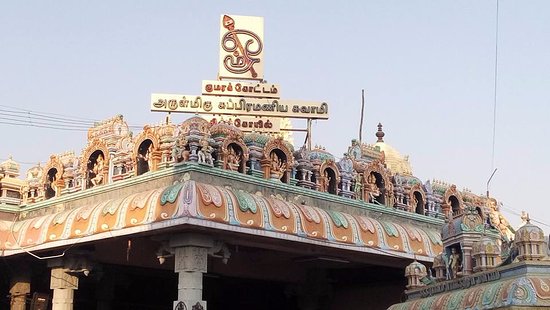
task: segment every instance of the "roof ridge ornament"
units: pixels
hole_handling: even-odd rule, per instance
[[[525,224],[530,224],[530,220],[529,213],[525,211],[522,211],[521,218],[521,220],[525,222]]]
[[[379,122],[378,126],[377,124],[378,130],[375,135],[378,139],[377,142],[384,142],[383,138],[385,135],[386,134],[382,131],[383,125]]]

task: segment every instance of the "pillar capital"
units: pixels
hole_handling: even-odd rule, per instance
[[[29,279],[25,280],[21,278],[16,280],[12,279],[10,288],[9,292],[11,301],[10,302],[11,306],[10,310],[26,310],[26,299],[28,294],[30,294],[30,284],[31,284]]]
[[[67,273],[67,269],[61,267],[51,268],[51,274],[50,289],[71,289],[73,290],[78,289],[79,280],[77,276]]]
[[[176,272],[189,271],[197,271],[203,273],[207,273],[207,248],[195,247],[180,247],[175,249],[175,264],[174,269]]]
[[[209,248],[214,246],[214,242],[211,236],[206,235],[191,233],[185,233],[183,234],[177,235],[170,238],[169,242],[169,246],[173,248],[184,247],[192,246],[197,247]]]

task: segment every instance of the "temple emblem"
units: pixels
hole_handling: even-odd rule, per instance
[[[257,79],[262,81],[263,77],[263,64],[262,60],[263,54],[263,18],[257,17],[223,15],[221,20],[220,37],[220,63],[219,74],[221,78]]]

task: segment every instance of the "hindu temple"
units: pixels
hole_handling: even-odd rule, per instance
[[[165,114],[155,114],[160,121],[133,132],[121,114],[94,124],[83,138],[81,151],[59,150],[58,154],[43,154],[43,162],[23,172],[15,158],[0,163],[0,270],[0,309],[22,310],[119,309],[225,309],[388,309],[412,309],[422,303],[439,310],[441,302],[453,309],[450,297],[442,301],[436,293],[448,294],[463,281],[484,273],[484,291],[498,290],[489,279],[500,278],[498,301],[502,303],[520,283],[530,282],[539,301],[548,297],[545,277],[521,277],[522,270],[539,272],[545,263],[546,245],[529,225],[515,232],[501,214],[498,200],[461,189],[458,185],[438,180],[421,180],[415,175],[409,158],[387,143],[383,125],[372,126],[369,143],[349,136],[349,148],[336,154],[311,141],[295,146],[281,124],[283,118],[301,118],[309,121],[328,118],[329,104],[280,99],[280,85],[263,81],[262,54],[263,29],[255,18],[249,28],[247,16],[221,16],[220,71],[216,81],[203,81],[202,96],[152,94],[151,111],[190,114],[183,122],[175,123]],[[497,267],[512,259],[514,244],[519,248],[518,263]],[[468,296],[455,302],[464,306]],[[486,293],[477,293],[479,303]],[[493,270],[501,267],[497,277]],[[450,290],[438,288],[442,284]]]
[[[53,303],[53,309],[169,309],[181,302],[190,309],[283,309],[339,309],[344,302],[348,309],[365,309],[366,302],[374,309],[382,309],[400,301],[406,281],[401,274],[412,260],[436,267],[448,240],[460,254],[475,257],[475,239],[464,233],[482,234],[477,226],[489,225],[485,235],[495,249],[500,249],[512,232],[499,211],[497,201],[473,194],[441,181],[422,181],[414,176],[408,159],[385,144],[382,124],[378,128],[373,145],[351,140],[348,152],[339,159],[321,147],[296,149],[280,137],[252,132],[247,134],[227,123],[212,123],[196,115],[179,124],[146,125],[140,133],[132,134],[122,116],[118,115],[89,128],[86,145],[80,153],[66,152],[50,155],[46,164],[32,167],[20,178],[19,164],[11,158],[1,164],[1,199],[0,243],[4,264],[0,267],[6,281],[0,289],[10,298],[2,303],[14,309],[25,309],[26,304],[42,309],[39,302]],[[463,263],[459,273],[465,275],[487,264],[494,266],[502,257],[494,254],[490,263],[484,261],[473,267]]]

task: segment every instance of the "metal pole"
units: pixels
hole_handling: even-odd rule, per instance
[[[311,129],[312,119],[307,119],[307,127],[308,147],[308,151],[311,151],[312,148],[311,145],[312,138],[311,133]]]
[[[364,98],[364,89],[362,89],[362,99],[361,114],[360,118],[359,135],[359,142],[362,143],[362,134],[363,118],[365,101]]]

